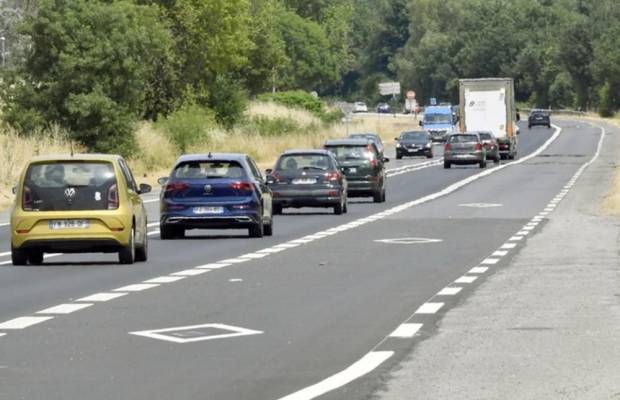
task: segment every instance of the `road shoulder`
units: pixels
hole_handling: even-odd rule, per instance
[[[608,134],[600,156],[584,173],[574,188],[551,216],[542,231],[528,240],[527,245],[507,267],[489,278],[465,303],[446,314],[434,336],[422,342],[388,381],[378,397],[389,400],[410,398],[511,399],[551,398],[574,399],[620,398],[620,382],[617,378],[617,367],[620,362],[620,324],[619,219],[603,214],[601,205],[614,178],[614,169],[619,152],[618,128],[606,126]]]

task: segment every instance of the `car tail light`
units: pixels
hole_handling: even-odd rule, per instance
[[[246,192],[252,192],[254,188],[254,187],[251,182],[243,181],[237,181],[239,182],[234,182],[230,184],[231,188],[237,191]]]
[[[448,151],[452,150],[452,147],[450,143],[446,143],[444,147],[444,151]]]
[[[108,193],[107,199],[108,203],[108,210],[113,210],[118,208],[119,206],[119,199],[118,188],[116,184],[114,184],[109,188]]]
[[[23,190],[22,201],[22,207],[24,211],[32,211],[33,209],[33,200],[31,191],[29,187],[28,186],[24,186]]]
[[[475,150],[481,151],[483,147],[481,143],[476,143],[474,146]]]
[[[171,183],[167,183],[164,190],[165,194],[167,194],[184,191],[185,190],[189,188],[188,184],[184,182],[169,182]]]
[[[340,180],[341,176],[337,171],[333,171],[331,172],[327,172],[325,175],[325,179],[332,182]]]

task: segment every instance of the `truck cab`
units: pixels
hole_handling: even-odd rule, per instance
[[[457,131],[457,119],[451,105],[440,105],[438,106],[428,106],[425,108],[423,120],[420,122],[420,126],[424,126],[424,130],[428,132],[434,142],[444,142],[447,136]]]

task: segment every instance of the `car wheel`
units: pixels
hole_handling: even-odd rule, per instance
[[[129,243],[125,246],[121,247],[118,253],[119,259],[120,264],[133,264],[136,258],[135,234],[135,227],[132,228],[129,239]]]
[[[404,157],[400,154],[397,154],[396,157],[396,159],[400,160],[401,159]]]
[[[496,164],[500,164],[501,160],[501,158],[499,155],[494,158],[494,163]]]
[[[528,125],[528,129],[531,129],[532,125]]]
[[[135,260],[139,262],[146,262],[148,259],[148,248],[149,242],[147,233],[145,228],[144,241],[144,243],[140,247],[136,249],[136,255]]]
[[[551,125],[549,123],[547,126],[548,129],[551,129]]]
[[[486,168],[486,161],[484,160],[480,162],[479,165],[480,168]]]
[[[373,202],[376,203],[381,203],[382,199],[382,191],[380,190],[374,193],[373,194]]]
[[[24,266],[28,264],[28,252],[25,250],[12,248],[11,251],[12,264],[15,266]]]
[[[249,237],[254,238],[259,238],[263,237],[264,233],[264,225],[262,219],[262,214],[259,218],[259,222],[253,225],[248,229],[249,233]]]
[[[335,215],[339,215],[343,214],[344,208],[343,201],[344,200],[340,199],[340,202],[336,205],[333,207],[334,213]]]
[[[28,252],[28,262],[32,265],[40,265],[42,264],[44,259],[44,255],[42,251],[39,251],[33,250]]]
[[[281,215],[283,211],[283,206],[280,204],[274,204],[272,207],[272,211],[274,215]]]
[[[348,213],[348,200],[345,196],[343,211],[344,214]]]
[[[428,159],[432,159],[434,156],[433,152],[429,152],[426,156]]]
[[[381,201],[382,203],[386,202],[386,191],[384,188],[382,192]]]
[[[444,169],[450,169],[451,167],[451,163],[447,161],[444,161]]]
[[[266,225],[264,225],[264,235],[267,236],[272,236],[273,234],[273,226],[274,222],[273,215],[270,220],[270,223]]]

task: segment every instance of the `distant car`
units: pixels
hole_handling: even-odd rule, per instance
[[[451,168],[452,164],[462,165],[467,164],[478,164],[480,168],[486,168],[486,152],[479,135],[477,132],[467,132],[465,133],[453,134],[448,136],[444,149],[444,168]]]
[[[160,206],[160,235],[163,240],[184,237],[186,230],[195,229],[248,229],[250,237],[272,236],[273,232],[272,193],[255,163],[247,154],[208,153],[181,156],[176,162],[169,177],[160,178],[159,182],[162,186]]]
[[[379,103],[376,108],[376,112],[379,113],[389,113],[391,112],[391,108],[389,104],[387,103]]]
[[[147,215],[140,194],[151,192],[151,187],[145,184],[137,185],[129,168],[121,156],[88,154],[47,157],[37,157],[31,160],[20,177],[19,185],[15,188],[16,202],[11,215],[11,252],[13,265],[42,264],[45,253],[89,253],[94,252],[117,253],[121,264],[131,264],[137,261],[147,261],[148,254]]]
[[[402,132],[400,136],[394,139],[397,141],[396,148],[396,158],[401,159],[405,156],[415,156],[420,155],[429,158],[433,158],[433,142],[429,133],[425,131],[409,131],[405,132]]]
[[[349,138],[360,139],[366,139],[370,140],[376,145],[377,149],[382,156],[384,153],[384,145],[381,138],[378,134],[370,133],[355,133],[350,135],[349,134]]]
[[[356,113],[364,113],[368,112],[368,108],[366,104],[363,102],[355,102],[353,108],[353,112]]]
[[[535,110],[537,109],[531,111],[528,120],[528,128],[535,126],[546,126],[547,128],[551,128],[551,125],[549,112],[542,110]]]
[[[334,155],[347,178],[348,186],[348,197],[372,197],[375,203],[385,202],[386,198],[386,182],[385,163],[390,160],[381,156],[374,142],[366,139],[338,139],[325,141],[324,148],[330,151]]]
[[[492,132],[485,132],[483,131],[478,133],[486,153],[486,159],[489,160],[489,159],[493,160],[495,164],[499,164],[501,159],[498,142]]]
[[[292,150],[281,154],[272,170],[268,170],[267,182],[273,193],[273,208],[274,214],[281,214],[284,207],[300,208],[305,207],[318,207],[333,208],[335,214],[339,215],[347,212],[347,180],[339,168],[338,163],[332,154],[326,150]]]

